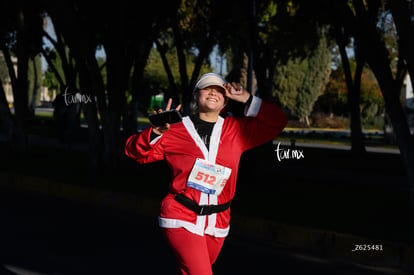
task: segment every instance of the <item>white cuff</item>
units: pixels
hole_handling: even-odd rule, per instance
[[[256,96],[253,96],[251,104],[248,107],[247,105],[244,112],[246,117],[253,117],[257,116],[258,112],[259,112],[262,101],[262,99]]]

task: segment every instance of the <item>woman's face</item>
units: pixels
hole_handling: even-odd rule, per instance
[[[225,90],[223,87],[217,86],[213,85],[215,86],[209,86],[198,91],[197,101],[199,110],[201,112],[220,112],[220,110],[224,107],[225,103]]]

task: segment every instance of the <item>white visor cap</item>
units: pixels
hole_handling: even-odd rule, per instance
[[[196,84],[194,90],[194,92],[201,89],[214,85],[219,86],[224,88],[223,86],[226,82],[223,77],[216,73],[207,73],[202,75]]]

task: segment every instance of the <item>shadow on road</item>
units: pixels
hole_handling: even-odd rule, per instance
[[[46,274],[65,275],[146,274],[176,274],[176,267],[174,259],[165,243],[157,224],[157,217],[139,215],[134,213],[111,208],[49,197],[33,193],[2,188],[0,195],[0,214],[2,218],[0,232],[0,274],[35,275]],[[386,272],[340,263],[323,261],[302,254],[292,249],[268,247],[264,244],[244,240],[235,234],[230,234],[214,268],[214,275],[236,274],[388,274]]]

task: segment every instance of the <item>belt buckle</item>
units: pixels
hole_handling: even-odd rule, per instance
[[[199,213],[198,211],[198,215],[203,215],[203,213],[205,210],[205,205],[201,205],[200,208]]]

